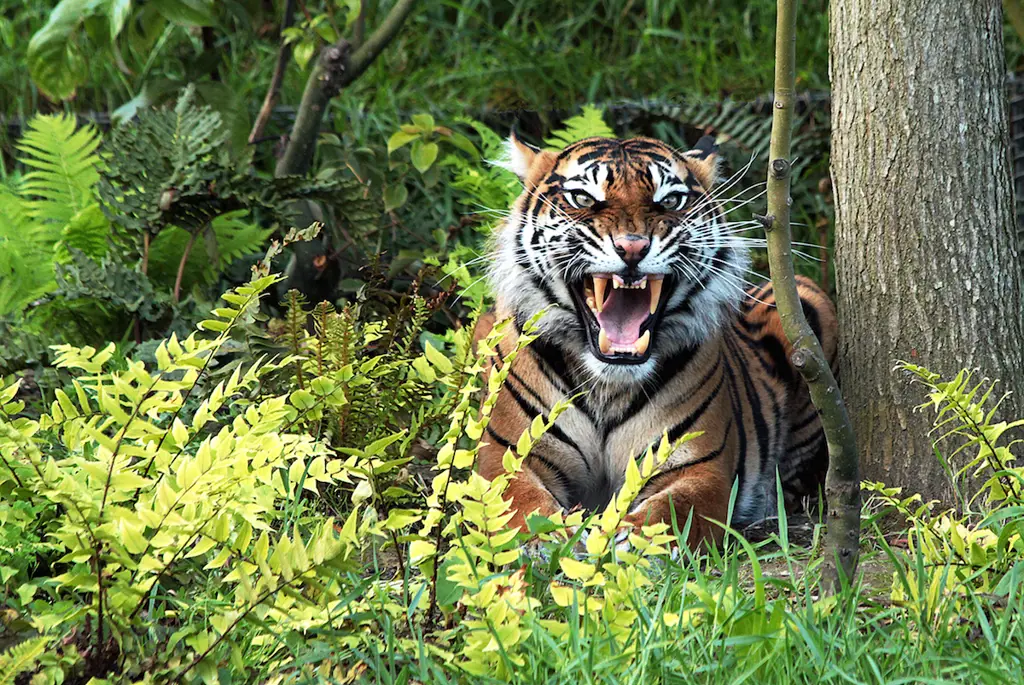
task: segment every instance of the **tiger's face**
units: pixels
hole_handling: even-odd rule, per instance
[[[522,321],[546,309],[541,328],[544,335],[578,355],[594,375],[610,380],[635,380],[651,374],[658,356],[700,343],[719,326],[727,307],[738,305],[748,258],[746,248],[733,237],[715,193],[717,157],[713,139],[705,136],[692,151],[678,152],[662,142],[645,138],[623,140],[596,138],[580,141],[557,153],[529,147],[513,135],[508,142],[505,166],[519,175],[525,187],[497,236],[496,257],[491,276],[501,307]]]

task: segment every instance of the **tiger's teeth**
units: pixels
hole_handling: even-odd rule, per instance
[[[650,330],[647,330],[637,341],[634,346],[635,355],[644,355],[650,345],[651,334]]]
[[[650,306],[649,311],[652,316],[656,312],[659,304],[663,283],[663,279],[658,279],[650,281]]]
[[[602,326],[599,335],[599,347],[602,353],[607,355],[611,352],[612,348],[611,342],[606,332]]]
[[[609,279],[605,277],[593,276],[594,290],[594,296],[595,308],[598,313],[602,312],[605,299],[605,293]]]

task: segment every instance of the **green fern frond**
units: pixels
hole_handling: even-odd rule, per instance
[[[28,129],[16,147],[22,154],[18,161],[33,169],[24,177],[21,187],[22,195],[30,199],[30,215],[41,221],[52,221],[63,224],[70,223],[76,214],[95,202],[95,187],[99,179],[100,158],[97,152],[101,137],[92,125],[77,127],[74,117],[65,114],[34,117],[28,124]]]
[[[258,225],[246,220],[247,212],[242,209],[213,218],[205,240],[198,241],[188,258],[183,279],[183,286],[186,291],[197,285],[210,285],[215,281],[218,273],[237,259],[262,251],[273,230],[262,228]],[[172,227],[159,233],[151,244],[148,274],[151,280],[160,287],[169,287],[173,283],[180,260],[190,236],[186,231]]]
[[[505,143],[505,139],[499,135],[487,125],[475,119],[468,117],[455,117],[455,123],[462,124],[470,127],[476,132],[480,139],[480,146],[481,156],[486,160],[490,160],[499,159],[505,152],[504,147]]]
[[[302,293],[295,289],[291,289],[286,293],[287,307],[285,318],[284,343],[293,355],[300,356],[304,355],[305,328],[308,318],[306,308],[308,301]],[[302,362],[296,362],[295,366],[296,372],[296,383],[300,389],[304,388]]]
[[[105,256],[109,248],[110,224],[97,202],[93,202],[75,214],[61,230],[56,258],[61,262],[67,262],[70,258],[71,251],[78,250],[95,259],[100,259]]]
[[[336,309],[332,303],[326,301],[322,301],[315,306],[312,314],[316,341],[316,352],[318,372],[321,376],[325,374],[325,368],[324,361],[328,353],[328,329],[329,321],[336,313]]]
[[[48,641],[46,637],[30,638],[11,647],[0,655],[0,685],[13,685],[17,676],[33,667],[39,657],[44,653]]]
[[[53,248],[60,237],[59,226],[55,224],[41,224],[32,219],[27,201],[5,186],[0,186],[0,317],[20,311],[30,302],[54,288]]]
[[[565,121],[562,128],[554,132],[544,141],[550,148],[560,150],[571,144],[587,138],[596,137],[604,137],[615,138],[615,132],[605,123],[602,110],[590,105],[584,105],[580,114]]]

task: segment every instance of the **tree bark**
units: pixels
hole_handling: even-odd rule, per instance
[[[832,177],[836,206],[836,281],[841,332],[841,376],[862,453],[862,476],[953,503],[952,489],[931,447],[932,413],[913,411],[925,399],[909,381],[892,371],[896,360],[907,360],[949,377],[965,366],[1002,381],[1002,389],[1024,393],[1024,376],[1021,273],[1016,239],[1004,83],[1003,27],[1000,0],[833,0],[831,5]],[[1003,413],[1019,414],[1022,404],[1011,396]]]
[[[275,167],[275,177],[306,174],[311,167],[320,125],[329,101],[362,74],[396,36],[402,25],[415,8],[416,0],[397,0],[387,15],[370,37],[353,52],[351,44],[344,39],[323,49],[308,79],[286,149]]]

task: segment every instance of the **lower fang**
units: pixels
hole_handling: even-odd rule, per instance
[[[634,347],[636,355],[641,355],[645,354],[650,344],[651,334],[650,330],[647,330],[636,342]]]
[[[606,355],[610,353],[612,348],[610,340],[605,330],[602,327],[599,334],[599,346],[601,353]]]

